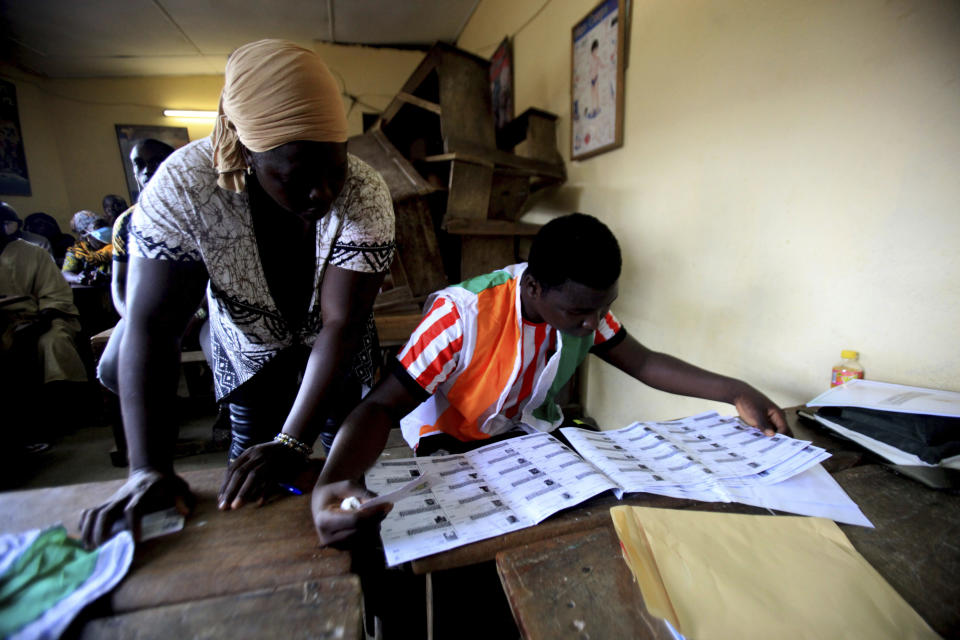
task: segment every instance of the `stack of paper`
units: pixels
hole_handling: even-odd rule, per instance
[[[775,484],[799,474],[830,457],[826,451],[807,442],[782,435],[769,437],[735,417],[725,417],[713,412],[669,422],[634,423],[617,431],[594,432],[576,428],[562,428],[562,432],[576,449],[627,492],[643,492],[708,501],[734,501],[731,492],[743,487]]]
[[[648,612],[662,618],[684,637],[706,640],[734,638],[782,639],[807,638],[938,638],[925,622],[863,558],[832,521],[816,518],[754,516],[632,507],[614,507],[611,512],[625,558],[639,584]]]
[[[425,458],[381,461],[365,475],[368,489],[386,495],[406,485],[408,490],[395,497],[383,496],[395,505],[380,527],[389,566],[533,525],[550,515],[608,490],[620,497],[626,492],[647,492],[710,501],[737,501],[765,508],[830,517],[846,523],[872,526],[852,501],[818,463],[829,455],[821,449],[786,436],[767,437],[737,420],[712,413],[672,422],[636,424],[619,431],[598,433],[575,429],[562,430],[581,455],[550,435],[539,432],[492,444],[465,454]],[[429,476],[429,483],[410,482]]]
[[[854,380],[820,394],[806,406],[848,406],[897,412],[949,417],[960,417],[960,393],[943,390],[923,388],[868,380]]]
[[[960,417],[960,393],[941,390],[921,388],[867,380],[855,380],[829,390],[807,403],[807,407],[848,407],[896,413],[956,418]],[[919,456],[845,426],[836,419],[816,413],[804,414],[805,417],[811,417],[826,427],[895,464],[932,467],[937,466],[960,469],[960,455],[942,458],[937,465],[923,460]]]
[[[612,481],[550,434],[536,433],[489,445],[465,454],[382,461],[366,472],[367,489],[379,494],[391,492],[415,478],[430,476],[430,488],[398,500],[380,527],[387,562],[390,566],[534,525],[550,515],[600,493],[618,488]]]

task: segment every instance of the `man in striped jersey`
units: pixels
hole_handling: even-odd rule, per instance
[[[420,456],[436,451],[459,452],[489,443],[491,438],[556,429],[564,418],[553,398],[590,352],[645,384],[664,391],[733,404],[745,422],[763,429],[769,435],[788,430],[783,412],[764,395],[743,381],[712,373],[643,346],[626,331],[609,310],[618,293],[621,258],[618,242],[608,228],[595,218],[577,213],[553,220],[540,230],[532,244],[528,263],[513,265],[441,290],[427,300],[427,313],[400,353],[392,371],[344,421],[313,494],[312,508],[320,542],[326,545],[352,536],[359,527],[377,522],[390,506],[347,512],[338,508],[346,497],[369,497],[360,484],[363,472],[373,464],[384,447],[390,428],[399,421],[406,441]]]

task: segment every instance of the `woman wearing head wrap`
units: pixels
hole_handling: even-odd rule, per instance
[[[61,269],[64,277],[69,283],[92,286],[109,284],[110,280],[112,260],[112,234],[109,222],[104,218],[92,212],[84,210],[76,213],[73,218],[71,224],[75,231],[81,234],[80,239],[66,251]]]
[[[92,211],[86,210],[82,210],[75,213],[71,219],[71,229],[78,235],[82,235],[91,230],[97,225],[99,221],[104,218]]]
[[[126,330],[121,346],[120,393],[131,466],[130,480],[106,504],[85,512],[82,525],[85,543],[96,544],[108,537],[111,525],[131,506],[136,514],[174,504],[186,512],[192,498],[186,485],[172,470],[174,432],[166,413],[177,375],[177,343],[207,284],[216,394],[229,405],[233,431],[232,462],[220,494],[220,508],[234,508],[263,496],[288,472],[301,469],[319,430],[338,423],[360,396],[352,391],[372,376],[371,306],[394,253],[393,205],[385,182],[372,168],[346,152],[347,124],[337,83],[316,53],[285,41],[265,40],[242,46],[228,60],[218,119],[211,137],[186,145],[168,157],[141,195],[130,224]]]

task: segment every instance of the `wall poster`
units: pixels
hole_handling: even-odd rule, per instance
[[[509,38],[505,38],[498,47],[491,57],[489,74],[490,78],[495,126],[498,131],[514,118],[513,59],[511,43]]]
[[[604,0],[572,28],[571,129],[571,160],[580,160],[623,146],[624,80],[627,10],[625,0]]]
[[[0,80],[0,195],[32,196],[19,118],[15,84],[5,80]]]

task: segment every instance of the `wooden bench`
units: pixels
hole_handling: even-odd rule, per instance
[[[94,362],[95,366],[99,361],[113,332],[114,328],[113,326],[90,337],[90,344],[93,354]],[[192,350],[181,352],[181,364],[200,362],[205,362],[205,356],[201,350]]]

